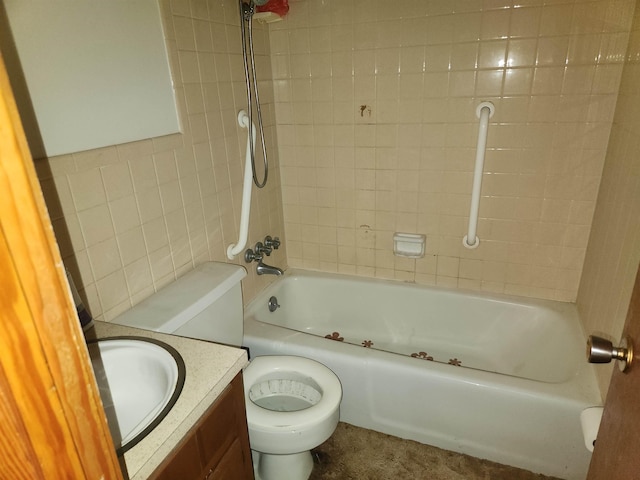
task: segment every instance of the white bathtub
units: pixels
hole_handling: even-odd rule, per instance
[[[581,434],[580,413],[584,408],[602,404],[591,366],[586,362],[584,352],[585,338],[573,304],[482,294],[340,275],[290,270],[250,303],[245,313],[244,342],[252,355],[287,354],[309,357],[326,364],[340,377],[344,392],[340,418],[344,422],[541,473],[568,479],[584,480],[590,459]],[[280,306],[272,314],[267,306],[270,297],[275,295]]]

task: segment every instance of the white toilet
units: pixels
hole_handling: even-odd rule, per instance
[[[342,396],[342,389],[339,379],[332,371],[322,364],[306,358],[291,356],[261,356],[255,358],[244,372],[244,383],[249,435],[257,478],[264,480],[287,480],[308,479],[313,467],[313,462],[310,450],[327,440],[333,433],[339,420],[339,407]]]
[[[244,382],[247,419],[255,472],[257,480],[307,480],[314,465],[310,450],[329,438],[337,426],[342,390],[338,377],[327,367],[313,360],[294,356],[264,356],[254,358],[244,372]],[[247,272],[241,266],[207,261],[115,319],[113,323],[237,346],[241,346],[243,330],[243,306],[240,282]]]

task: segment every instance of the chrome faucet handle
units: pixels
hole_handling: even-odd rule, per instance
[[[278,237],[272,238],[271,236],[267,235],[264,240],[264,243],[266,247],[272,248],[277,250],[281,244],[281,243]]]
[[[263,245],[261,242],[257,242],[255,245],[254,249],[257,254],[264,254],[268,256],[270,256],[270,255],[272,251],[272,247],[267,245]]]
[[[263,258],[263,256],[261,253],[255,252],[251,249],[247,249],[245,252],[244,257],[246,263],[257,262],[261,262]]]

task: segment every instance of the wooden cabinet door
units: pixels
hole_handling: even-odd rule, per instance
[[[200,480],[204,478],[202,474],[201,456],[198,447],[196,435],[190,434],[178,447],[171,456],[170,461],[163,463],[159,469],[151,476],[152,480]]]
[[[220,462],[230,448],[237,442],[236,446],[242,454],[243,475],[229,478],[253,478],[253,471],[248,436],[244,398],[244,390],[241,372],[232,382],[230,386],[221,396],[214,411],[202,422],[198,430],[198,435],[204,458],[205,464],[210,465]]]
[[[240,440],[236,438],[219,462],[215,467],[207,471],[206,480],[252,479],[253,477],[252,472],[250,475],[246,470],[246,465],[242,446]]]

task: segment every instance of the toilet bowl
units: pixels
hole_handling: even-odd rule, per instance
[[[306,358],[293,356],[257,356],[244,371],[245,399],[250,443],[254,457],[254,469],[259,480],[307,480],[314,466],[310,450],[327,440],[335,430],[339,419],[339,407],[342,396],[342,389],[338,377],[323,364]]]
[[[260,480],[307,480],[313,466],[310,450],[328,439],[338,424],[342,388],[337,376],[325,366],[313,360],[294,356],[267,356],[254,358],[244,372],[245,398],[248,426],[256,478]],[[225,263],[205,262],[113,320],[115,323],[165,333],[238,346],[242,346],[243,328],[243,302],[240,282],[247,272],[242,267]]]

